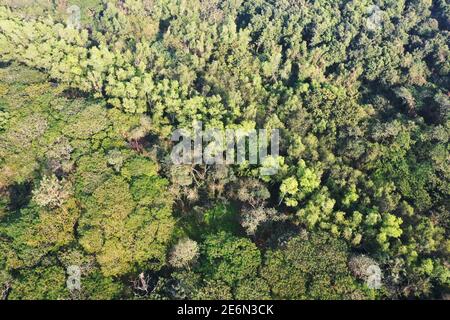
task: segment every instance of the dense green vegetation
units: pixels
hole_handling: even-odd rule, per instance
[[[3,299],[373,299],[446,298],[449,293],[450,126],[450,4],[445,0],[252,0],[72,0],[0,0],[0,294]],[[274,176],[261,176],[258,165],[175,165],[170,162],[173,129],[192,126],[192,120],[201,120],[207,128],[280,128],[280,170]],[[382,269],[381,288],[368,286],[370,265]],[[66,9],[73,4],[80,7],[80,27],[72,25]],[[80,288],[67,286],[73,265],[80,268]],[[381,12],[373,26],[373,4]]]

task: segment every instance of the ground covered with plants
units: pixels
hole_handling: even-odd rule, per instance
[[[447,298],[449,293],[450,125],[450,6],[447,0],[316,0],[109,0],[0,0],[0,299],[372,299]],[[206,128],[280,129],[279,169],[276,175],[262,177],[259,165],[174,165],[170,160],[172,130],[191,126],[194,120],[201,120]],[[379,286],[370,281],[374,268],[381,271]],[[79,22],[73,17],[73,6],[79,9]]]

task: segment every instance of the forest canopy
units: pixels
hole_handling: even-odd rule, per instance
[[[109,0],[0,0],[0,299],[443,299],[448,298],[450,286],[449,256],[450,186],[450,4],[445,0]],[[279,169],[275,175],[261,176],[261,165],[173,164],[171,133],[178,128],[191,128],[194,121],[201,121],[206,128],[233,129],[279,129],[280,137]]]

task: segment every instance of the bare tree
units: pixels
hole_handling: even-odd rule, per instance
[[[147,296],[151,291],[149,293],[149,287],[150,277],[146,276],[142,271],[139,275],[138,279],[132,281],[133,289],[135,293],[135,295],[140,296]]]
[[[2,285],[1,294],[1,300],[6,300],[10,290],[11,290],[11,283],[8,281]]]

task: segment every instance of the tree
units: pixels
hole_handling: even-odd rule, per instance
[[[115,276],[127,273],[139,266],[158,270],[165,262],[165,252],[173,226],[173,221],[171,217],[171,198],[160,199],[159,195],[163,192],[167,192],[165,180],[156,176],[150,177],[142,176],[138,179],[150,179],[154,184],[146,184],[149,192],[146,197],[141,199],[142,189],[131,186],[121,177],[115,175],[98,187],[86,203],[86,212],[81,218],[79,228],[81,236],[80,242],[86,251],[95,255],[105,276]]]
[[[373,273],[370,269],[374,267],[379,268],[378,263],[373,259],[365,255],[353,255],[349,260],[349,261],[348,265],[351,272],[356,278],[361,279],[368,281],[369,276]]]
[[[201,254],[199,270],[209,276],[211,279],[220,280],[230,285],[234,285],[237,281],[242,280],[248,277],[256,275],[259,266],[261,262],[261,256],[257,247],[247,239],[236,237],[228,233],[222,231],[217,234],[207,236],[201,247]]]
[[[66,287],[66,278],[64,270],[62,268],[54,266],[46,267],[40,266],[30,270],[26,270],[21,271],[18,280],[14,281],[13,288],[8,296],[8,299],[15,300],[39,300],[48,299],[46,300],[66,299],[69,297],[69,293]]]
[[[188,267],[194,263],[195,263],[199,255],[199,248],[196,242],[188,238],[180,240],[171,251],[168,262],[172,267],[179,268]]]
[[[376,7],[364,1],[308,1],[163,0],[75,1],[81,11],[81,23],[67,20],[67,1],[6,1],[0,5],[0,253],[0,294],[15,298],[136,298],[162,299],[169,298],[315,298],[325,299],[379,297],[386,298],[441,298],[448,288],[449,177],[449,45],[450,5],[445,0],[378,1]],[[280,129],[280,156],[267,158],[258,165],[171,165],[171,134],[175,128],[189,128],[194,120],[203,122],[206,129]],[[358,256],[361,251],[382,266],[387,286],[376,292],[365,287],[367,258]],[[71,265],[80,265],[83,281],[81,290],[60,291],[64,274]],[[197,241],[199,256],[193,242],[183,241],[188,237]],[[30,283],[38,283],[42,288],[30,288]]]
[[[208,280],[205,285],[206,286],[201,287],[198,291],[194,296],[195,299],[202,300],[231,300],[233,296],[232,297],[231,289],[225,282],[218,280]]]
[[[51,209],[57,208],[62,206],[65,201],[70,197],[71,193],[71,185],[64,180],[60,181],[55,175],[49,176],[44,176],[40,184],[39,188],[33,191],[33,199],[39,206],[43,207],[47,207]]]
[[[270,287],[274,298],[285,299],[347,299],[351,298],[353,294],[363,295],[361,290],[354,280],[351,279],[347,265],[348,252],[345,243],[334,239],[323,233],[311,233],[305,238],[297,237],[292,239],[287,243],[286,247],[278,250],[271,250],[266,253],[264,266],[261,271],[262,277],[266,280]],[[328,290],[324,293],[325,288]]]
[[[246,210],[245,208],[241,214],[241,224],[244,229],[249,236],[254,236],[257,231],[258,227],[262,224],[269,221],[275,221],[280,220],[287,217],[285,217],[278,213],[275,209],[271,208],[258,207],[253,209]]]

